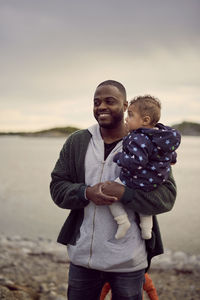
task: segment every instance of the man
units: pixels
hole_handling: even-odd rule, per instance
[[[58,242],[67,245],[70,262],[68,289],[68,300],[95,300],[99,299],[104,282],[109,282],[111,287],[113,300],[141,300],[144,274],[148,267],[153,256],[163,253],[162,243],[157,222],[154,216],[154,222],[152,239],[145,243],[142,239],[137,221],[137,213],[149,214],[153,215],[166,212],[172,209],[176,195],[176,187],[172,174],[168,181],[153,191],[148,193],[140,190],[134,190],[113,181],[119,176],[120,169],[113,161],[113,156],[121,149],[123,136],[127,134],[124,123],[124,113],[127,109],[126,92],[122,84],[112,80],[108,80],[99,84],[94,95],[94,116],[98,123],[86,130],[77,131],[68,138],[61,151],[60,156],[52,173],[52,180],[50,186],[51,194],[55,203],[62,208],[71,210],[69,215],[59,234]],[[126,209],[131,225],[125,237],[118,240],[114,238],[117,226],[107,206],[116,201],[121,201]],[[104,185],[106,181],[110,183]]]

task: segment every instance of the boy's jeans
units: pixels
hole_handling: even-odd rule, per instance
[[[144,279],[145,270],[141,270],[133,272],[126,273],[110,272],[106,272],[89,269],[83,267],[77,266],[71,263],[69,271],[68,296],[68,300],[98,300],[100,296],[102,288],[105,282],[109,282],[111,286],[112,292],[112,300],[142,300],[142,294]]]

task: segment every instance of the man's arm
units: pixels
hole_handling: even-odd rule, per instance
[[[93,201],[97,205],[108,205],[116,201],[116,198],[112,196],[106,195],[102,193],[100,187],[102,184],[97,184],[92,187],[88,187],[84,182],[84,157],[82,161],[82,166],[77,167],[77,159],[75,154],[75,150],[73,146],[73,142],[74,136],[72,135],[66,142],[61,150],[59,158],[51,175],[50,192],[53,200],[59,207],[67,209],[80,209],[84,207],[89,204],[89,201]],[[80,148],[80,155],[77,155],[79,159],[84,151]],[[78,170],[78,172],[75,171]]]
[[[166,182],[159,186],[154,190],[150,192],[146,192],[139,189],[132,189],[118,183],[114,182],[107,182],[107,184],[103,185],[102,190],[105,194],[112,195],[118,198],[122,203],[136,212],[149,215],[154,215],[167,212],[172,209],[175,202],[176,196],[176,185],[171,171],[169,178]]]
[[[85,191],[86,185],[82,182],[77,183],[75,172],[71,172],[72,167],[71,160],[74,159],[70,150],[72,142],[71,143],[72,138],[70,136],[63,146],[62,151],[61,149],[60,155],[53,170],[51,174],[50,190],[51,196],[53,200],[59,207],[67,209],[79,209],[85,207],[89,202],[85,197]]]

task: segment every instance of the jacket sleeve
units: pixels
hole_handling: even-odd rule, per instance
[[[73,147],[73,136],[70,136],[65,143],[62,149],[58,160],[51,174],[50,190],[51,196],[54,202],[60,207],[66,209],[79,209],[84,207],[88,205],[89,201],[85,199],[85,194],[84,196],[86,186],[83,179],[81,182],[76,170],[77,168],[75,160],[76,156]],[[81,168],[84,169],[84,167]]]
[[[134,174],[135,174],[135,172],[139,166],[144,167],[146,166],[149,161],[149,156],[152,151],[152,144],[150,140],[145,138],[145,135],[141,136],[141,134],[134,134],[134,138],[129,139],[128,136],[127,136],[123,146],[123,151],[119,152],[115,155],[114,160],[117,164],[123,168],[125,168]]]
[[[125,186],[125,191],[121,199],[122,203],[133,210],[138,213],[150,215],[155,215],[167,212],[172,209],[175,202],[176,196],[176,185],[171,170],[168,180],[162,184],[152,191],[148,192],[143,191],[140,189],[132,189]]]

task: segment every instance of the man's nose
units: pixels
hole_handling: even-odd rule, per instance
[[[98,108],[101,109],[106,109],[107,107],[105,102],[103,101],[102,101],[99,106]]]

